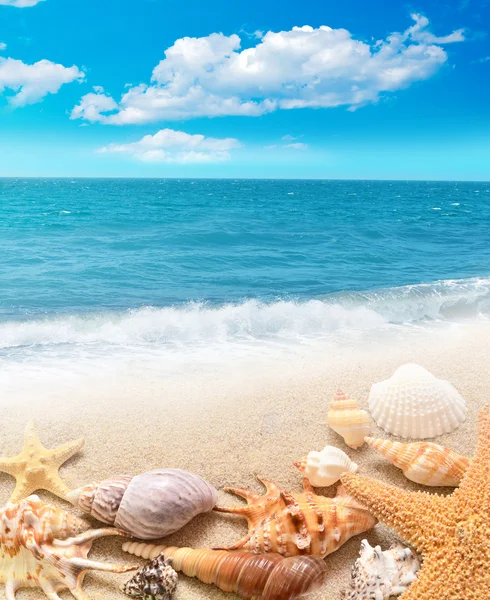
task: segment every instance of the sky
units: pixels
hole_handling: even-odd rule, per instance
[[[490,0],[419,0],[408,2],[349,0],[337,1],[248,0],[242,3],[217,0],[0,0],[0,176],[109,177],[211,177],[490,180]]]

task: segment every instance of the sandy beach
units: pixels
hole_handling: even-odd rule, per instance
[[[454,432],[436,439],[462,454],[471,455],[475,446],[478,410],[486,403],[490,382],[487,360],[490,349],[490,323],[478,322],[440,331],[420,330],[400,340],[344,349],[301,365],[300,361],[274,369],[260,368],[219,380],[188,377],[179,384],[157,374],[138,381],[131,377],[94,377],[57,386],[40,386],[27,395],[25,380],[17,395],[14,380],[2,403],[1,449],[5,455],[13,455],[20,450],[24,428],[29,417],[35,419],[42,442],[49,448],[80,437],[86,437],[85,449],[62,467],[61,474],[69,486],[75,487],[121,473],[135,474],[160,467],[180,467],[200,474],[219,490],[219,505],[230,505],[240,501],[222,491],[223,486],[247,487],[258,492],[262,489],[255,476],[262,476],[293,492],[300,490],[301,478],[291,462],[314,449],[319,450],[328,444],[339,446],[358,463],[362,474],[378,477],[407,489],[418,489],[403,474],[365,446],[358,451],[352,450],[325,424],[329,401],[337,386],[341,386],[366,409],[370,384],[390,376],[397,367],[406,362],[419,362],[439,377],[449,379],[466,399],[469,409],[468,420]],[[245,520],[231,516],[214,513],[198,517],[182,530],[165,540],[166,544],[204,547],[234,543],[246,532]],[[329,573],[326,588],[312,598],[335,599],[346,585],[363,536],[352,539],[327,559]],[[87,575],[85,589],[91,598],[115,599],[124,597],[117,588],[129,575]],[[175,598],[181,600],[233,598],[213,587],[181,576]],[[131,557],[120,552],[121,540],[101,540],[94,545],[91,557],[131,562]],[[378,525],[365,536],[373,544],[389,545],[395,538],[384,526]],[[0,477],[1,501],[6,501],[12,488],[12,479],[3,473]],[[40,590],[22,591],[18,598],[40,598]],[[333,496],[336,485],[317,492]],[[373,435],[388,436],[373,423]],[[42,499],[59,502],[48,494],[40,491]]]

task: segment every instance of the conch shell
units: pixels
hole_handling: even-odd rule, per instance
[[[50,600],[61,600],[57,592],[68,588],[77,600],[87,600],[82,588],[84,576],[87,570],[107,571],[121,573],[138,568],[136,565],[122,565],[100,562],[86,559],[94,540],[106,536],[124,536],[124,533],[112,528],[90,530],[90,524],[52,505],[44,503],[35,495],[31,496],[17,504],[7,504],[0,512],[0,582],[5,585],[6,600],[15,600],[16,592],[22,588],[41,588]]]
[[[393,441],[366,437],[366,443],[395,465],[400,468],[408,479],[416,483],[429,486],[459,486],[462,477],[470,465],[470,459],[460,455],[453,451],[438,444],[427,442],[402,443]]]
[[[344,493],[343,488],[339,487],[335,499],[317,496],[307,479],[303,479],[304,493],[294,494],[280,489],[274,484],[268,481],[259,479],[266,487],[266,494],[262,496],[256,495],[246,490],[225,488],[225,490],[246,499],[248,505],[229,508],[215,507],[216,511],[244,516],[248,521],[249,532],[244,538],[229,548],[217,548],[227,550],[247,550],[256,553],[273,552],[285,556],[304,555],[325,556],[335,551],[352,536],[362,533],[374,527],[376,520],[366,508]]]
[[[369,414],[365,411],[360,409],[356,401],[350,398],[340,389],[338,389],[331,403],[327,419],[328,425],[337,433],[343,437],[346,444],[350,447],[356,449],[363,445],[365,437],[369,435],[371,426]]]
[[[116,476],[99,483],[93,483],[72,492],[68,495],[68,499],[76,506],[101,521],[112,524],[130,534],[141,539],[156,539],[164,537],[180,529],[197,515],[213,510],[218,495],[215,488],[195,474],[179,469],[161,469],[148,472],[134,477],[127,475]]]
[[[345,452],[333,446],[327,446],[320,452],[312,451],[305,457],[293,463],[303,475],[308,478],[311,484],[316,487],[325,487],[336,483],[344,472],[356,472],[359,466],[351,460]]]
[[[400,544],[395,544],[386,551],[382,551],[380,546],[371,547],[367,540],[362,540],[361,545],[360,556],[356,561],[352,570],[352,577],[350,589],[341,593],[341,600],[389,600],[390,597],[402,594],[415,580],[421,564],[409,548],[405,548]]]
[[[158,556],[161,552],[166,559],[172,559],[172,567],[190,577],[195,577],[205,583],[213,583],[220,589],[227,592],[234,592],[243,599],[266,600],[295,600],[321,588],[325,582],[327,571],[326,563],[322,559],[309,556],[298,556],[287,558],[277,554],[256,554],[249,552],[237,552],[158,546],[130,542],[123,545],[123,550],[135,555],[149,558]]]

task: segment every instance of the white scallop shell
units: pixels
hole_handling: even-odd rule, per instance
[[[398,368],[390,379],[374,384],[371,389],[368,400],[369,407],[372,416],[378,425],[387,432],[401,437],[420,439],[429,438],[453,431],[466,419],[467,409],[465,401],[451,383],[437,378],[424,368],[416,364],[405,364]]]
[[[313,486],[320,487],[330,486],[338,481],[343,473],[348,472],[355,472],[358,468],[357,464],[352,461],[346,453],[339,449],[333,446],[326,446],[321,452],[311,451],[307,457],[304,472],[305,475]]]

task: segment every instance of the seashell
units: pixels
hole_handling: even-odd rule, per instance
[[[330,486],[338,481],[344,472],[357,472],[358,466],[343,451],[333,446],[327,446],[320,452],[312,451],[305,457],[295,462],[294,464],[300,472],[304,474],[313,486],[320,487]]]
[[[398,368],[390,379],[374,384],[371,388],[368,401],[371,414],[378,425],[383,429],[391,434],[407,438],[423,439],[433,437],[453,431],[466,419],[467,409],[465,401],[453,386],[447,381],[438,379],[423,367],[415,364],[405,364]]]
[[[469,467],[470,459],[460,455],[447,448],[431,442],[417,442],[404,444],[399,442],[368,437],[366,443],[403,471],[406,477],[413,482],[429,486],[458,486],[462,477]]]
[[[244,538],[229,548],[217,548],[221,550],[247,550],[255,553],[272,552],[285,556],[304,555],[312,555],[324,557],[336,550],[351,537],[371,529],[376,523],[376,519],[360,504],[346,494],[342,487],[338,488],[336,497],[332,499],[316,495],[307,478],[303,479],[304,493],[294,494],[280,489],[274,484],[265,480],[259,479],[266,486],[266,494],[262,496],[251,493],[246,490],[225,488],[225,490],[247,499],[247,505],[228,508],[215,507],[216,511],[244,516],[248,521],[249,531]]]
[[[321,588],[326,580],[327,567],[324,560],[309,556],[298,556],[287,558],[277,554],[256,554],[249,552],[232,552],[213,550],[169,547],[131,542],[123,545],[123,551],[147,558],[163,553],[164,557],[172,559],[172,567],[190,577],[195,577],[205,583],[213,583],[220,589],[227,592],[234,592],[243,599],[266,600],[294,600]]]
[[[178,578],[178,574],[171,566],[172,558],[167,559],[161,554],[159,554],[145,566],[138,570],[134,576],[122,586],[122,591],[127,595],[135,598],[161,600],[170,600],[172,594],[176,589]]]
[[[342,592],[340,596],[342,600],[388,600],[390,597],[400,595],[415,581],[417,572],[420,568],[420,563],[409,548],[405,548],[399,544],[392,545],[389,550],[383,552],[379,546],[371,547],[367,540],[362,540],[361,545],[360,556],[356,561],[352,570],[350,589]]]
[[[331,403],[327,419],[328,425],[337,433],[343,437],[346,444],[350,447],[356,449],[360,447],[364,444],[364,439],[370,432],[371,427],[369,414],[365,411],[360,409],[356,401],[350,398],[340,389],[338,389]]]
[[[4,583],[7,600],[15,600],[16,592],[22,588],[41,588],[50,600],[61,600],[56,592],[68,588],[76,599],[88,599],[81,588],[85,572],[89,570],[107,571],[120,573],[135,569],[137,565],[120,565],[89,560],[87,557],[94,540],[106,536],[125,536],[123,532],[113,528],[91,530],[89,523],[70,514],[53,505],[44,503],[36,495],[32,495],[17,504],[7,504],[0,512],[0,583]]]
[[[159,469],[136,476],[123,475],[114,477],[99,483],[90,484],[70,493],[68,498],[73,504],[102,522],[109,523],[134,536],[143,539],[155,539],[164,537],[180,529],[198,514],[211,511],[216,502],[217,494],[215,488],[195,474],[179,469]]]

